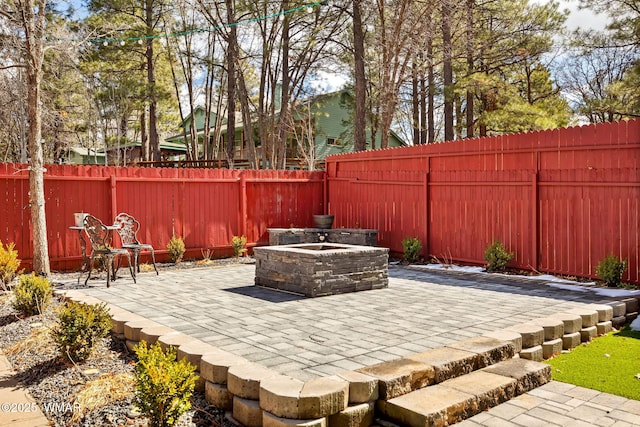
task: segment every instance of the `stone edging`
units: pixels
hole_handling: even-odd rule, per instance
[[[639,300],[634,297],[605,304],[593,304],[489,333],[483,336],[463,340],[435,349],[337,375],[313,379],[305,382],[289,377],[213,346],[113,305],[107,303],[112,319],[112,331],[116,337],[126,340],[127,347],[131,349],[138,342],[145,339],[150,345],[158,341],[163,348],[177,347],[177,358],[185,358],[196,367],[200,377],[195,387],[205,393],[206,398],[212,405],[230,412],[235,420],[247,427],[315,426],[319,427],[368,425],[373,421],[376,404],[384,406],[384,402],[430,385],[454,378],[512,357],[540,361],[576,347],[580,344],[633,320],[638,316]],[[92,304],[102,302],[77,290],[57,290],[56,294],[68,300]]]

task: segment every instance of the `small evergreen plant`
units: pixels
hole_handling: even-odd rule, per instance
[[[247,240],[246,236],[242,235],[244,236],[233,236],[232,238],[231,245],[234,251],[234,256],[237,258],[243,255],[247,252],[246,246]]]
[[[18,257],[18,252],[14,249],[15,245],[13,242],[8,243],[5,247],[0,240],[0,284],[6,285],[14,279],[18,273],[18,269],[20,265],[21,261]]]
[[[170,261],[176,264],[180,263],[183,257],[186,250],[184,242],[182,238],[174,235],[169,242],[167,246]]]
[[[622,276],[627,267],[627,263],[626,260],[621,260],[612,254],[600,260],[596,267],[596,273],[599,279],[600,279],[609,287],[620,287],[622,280]]]
[[[33,273],[29,275],[21,275],[18,284],[13,289],[14,299],[12,303],[13,308],[26,316],[31,316],[40,313],[49,305],[53,291],[52,285],[46,277],[37,276]]]
[[[514,254],[508,251],[501,242],[496,239],[494,239],[493,243],[489,245],[486,249],[484,254],[484,258],[488,263],[486,269],[489,272],[500,272],[504,271],[506,266],[510,260],[514,258]]]
[[[158,342],[149,347],[145,341],[142,341],[133,348],[138,357],[138,361],[135,366],[136,392],[134,402],[141,412],[147,416],[151,427],[170,427],[176,424],[181,416],[191,407],[190,398],[193,392],[197,377],[194,373],[195,367],[184,358],[176,362],[176,350],[171,346],[165,353]]]
[[[403,249],[404,255],[404,260],[410,263],[415,262],[419,259],[420,253],[422,249],[422,245],[421,241],[417,238],[413,237],[406,237],[402,242]]]
[[[111,329],[111,318],[105,303],[97,304],[88,304],[69,301],[57,312],[58,324],[52,331],[53,338],[61,354],[66,358],[74,362],[86,360],[90,355],[98,341],[108,335]]]

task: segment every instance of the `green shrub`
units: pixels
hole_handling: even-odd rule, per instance
[[[511,259],[513,259],[514,255],[513,253],[507,251],[503,244],[495,238],[493,243],[489,245],[485,251],[484,255],[484,259],[488,262],[486,269],[489,272],[499,272],[504,271],[506,266]]]
[[[25,316],[29,316],[37,314],[41,312],[49,305],[53,292],[52,285],[46,277],[38,276],[33,274],[20,276],[19,283],[13,289],[14,299],[12,304],[14,309],[20,312]]]
[[[195,367],[184,358],[177,362],[175,349],[171,346],[165,353],[158,343],[148,348],[146,342],[142,341],[133,348],[139,359],[135,366],[136,392],[134,403],[149,419],[149,425],[153,427],[167,427],[172,426],[178,421],[182,414],[190,408],[190,398],[193,392],[197,377],[194,373]]]
[[[596,267],[596,275],[609,287],[616,287],[620,286],[622,280],[622,276],[627,266],[626,260],[621,260],[613,254],[611,254],[600,261]]]
[[[169,257],[170,261],[176,264],[180,263],[186,250],[184,242],[182,238],[174,236],[173,235],[170,241],[167,246],[169,253]]]
[[[414,262],[418,260],[420,253],[422,249],[422,245],[421,241],[417,238],[411,237],[403,239],[402,243],[404,255],[404,259],[408,262]]]
[[[108,335],[111,329],[111,319],[105,304],[88,304],[69,301],[57,312],[58,324],[52,331],[53,338],[61,354],[70,360],[75,361],[81,361],[87,359],[90,355],[98,341]]]
[[[1,240],[0,243],[0,284],[5,285],[12,281],[16,277],[21,261],[18,257],[18,252],[14,250],[15,244],[11,242],[4,246]]]
[[[247,238],[243,235],[244,236],[233,236],[232,238],[231,245],[234,251],[234,255],[236,258],[239,257],[247,252],[247,250],[245,247],[247,242]]]

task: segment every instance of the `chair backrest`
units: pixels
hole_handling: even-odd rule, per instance
[[[110,234],[108,229],[102,222],[101,220],[92,215],[87,215],[84,220],[84,228],[89,238],[91,245],[93,251],[103,251],[109,249],[110,238]]]
[[[123,245],[134,244],[138,244],[140,243],[137,238],[137,233],[140,227],[140,223],[132,216],[126,213],[121,213],[116,216],[114,223],[117,228],[116,229]]]

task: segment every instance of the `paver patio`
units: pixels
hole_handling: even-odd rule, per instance
[[[253,286],[255,265],[236,265],[164,271],[158,276],[154,274],[139,274],[137,285],[123,275],[107,289],[102,277],[91,281],[82,292],[185,333],[217,347],[302,381],[356,369],[405,356],[463,339],[574,308],[586,303],[602,302],[608,299],[589,292],[575,292],[555,288],[527,279],[504,276],[416,270],[399,267],[389,268],[389,288],[316,298],[306,298]],[[64,275],[55,279],[65,287],[76,288],[76,276]]]

